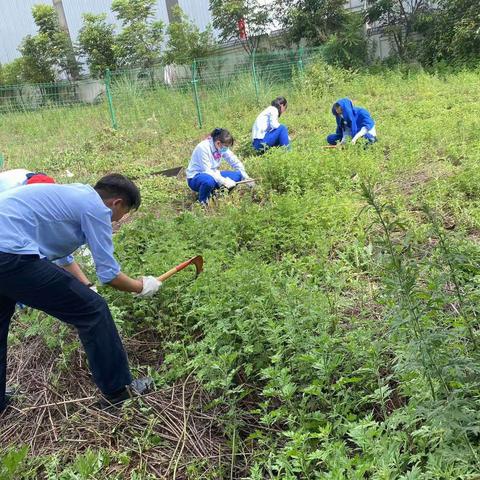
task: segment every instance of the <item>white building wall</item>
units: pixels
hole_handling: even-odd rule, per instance
[[[355,10],[361,10],[361,9],[365,8],[366,0],[347,0],[345,4],[345,8]]]

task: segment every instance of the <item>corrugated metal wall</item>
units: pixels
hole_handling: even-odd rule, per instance
[[[182,9],[195,23],[202,30],[204,30],[208,24],[212,22],[211,13],[209,10],[209,0],[178,0],[178,4]]]
[[[111,0],[63,0],[63,4],[69,27],[70,33],[74,40],[77,36],[78,32],[82,25],[82,13],[86,12],[98,14],[99,13],[107,13],[107,20],[112,23],[118,24],[114,15],[110,10],[111,4]],[[157,0],[156,18],[168,24],[168,17],[165,4],[165,0]]]
[[[52,4],[51,0],[0,0],[0,63],[8,63],[19,56],[18,47],[25,35],[36,33],[36,28],[31,13],[32,6],[39,3]],[[112,0],[62,0],[70,33],[74,42],[82,25],[82,13],[88,12],[93,13],[107,13],[107,21],[117,24],[116,20],[110,9]],[[186,14],[203,30],[212,18],[208,9],[208,0],[179,0],[179,4]],[[165,0],[157,0],[156,17],[168,25],[168,15]]]
[[[0,63],[5,63],[11,61],[20,55],[17,49],[23,37],[29,34],[34,34],[36,30],[31,13],[31,8],[34,4],[40,2],[33,0],[0,0]]]

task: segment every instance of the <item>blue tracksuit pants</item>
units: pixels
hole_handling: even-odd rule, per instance
[[[281,125],[275,129],[268,132],[263,139],[254,139],[252,143],[254,149],[258,151],[264,151],[271,147],[280,146],[289,147],[290,143],[287,126]]]
[[[207,203],[214,190],[220,188],[220,186],[217,182],[211,175],[205,173],[201,173],[196,175],[192,178],[187,180],[188,185],[193,191],[198,192],[199,196],[199,202],[205,204]],[[238,171],[232,171],[229,170],[225,171],[220,172],[222,176],[227,177],[237,182],[242,180],[242,174]]]
[[[327,142],[331,145],[335,145],[340,142],[341,142],[342,138],[342,134],[340,134],[334,133],[327,136]],[[372,135],[368,133],[366,134],[365,134],[363,138],[364,138],[370,143],[375,143],[378,139]]]

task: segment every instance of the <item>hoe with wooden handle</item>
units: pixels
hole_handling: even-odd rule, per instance
[[[252,178],[248,178],[250,179],[247,179],[236,182],[236,185],[249,184],[258,181],[258,180]]]
[[[181,263],[158,277],[158,280],[162,282],[164,281],[176,273],[182,270],[188,266],[193,264],[196,269],[196,277],[202,272],[203,268],[203,256],[198,255],[193,257],[188,260]]]

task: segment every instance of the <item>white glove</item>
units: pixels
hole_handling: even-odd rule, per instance
[[[143,276],[142,278],[143,284],[143,288],[141,292],[135,295],[141,297],[147,297],[152,296],[158,291],[162,284],[163,283],[153,276]]]
[[[236,186],[236,182],[233,180],[227,177],[223,177],[223,186],[224,186],[228,189],[230,189]]]

